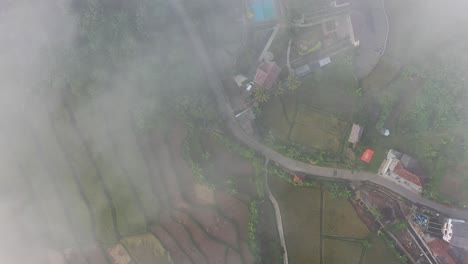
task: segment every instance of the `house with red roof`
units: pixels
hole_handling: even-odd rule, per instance
[[[389,150],[386,158],[380,167],[379,171],[379,175],[383,176],[404,187],[414,192],[421,193],[423,189],[423,181],[424,177],[422,177],[421,170],[417,161],[413,158],[406,154],[404,154],[394,150]]]
[[[440,239],[436,238],[427,243],[433,254],[442,264],[454,264],[458,263],[452,258],[449,251],[450,249],[450,245],[446,242]]]
[[[256,85],[265,89],[271,89],[276,82],[278,78],[281,71],[281,68],[274,62],[266,61],[261,64],[257,69],[254,81]]]

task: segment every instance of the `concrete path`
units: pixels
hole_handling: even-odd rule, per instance
[[[245,145],[255,150],[266,158],[291,171],[331,178],[342,179],[352,181],[368,181],[384,187],[404,197],[413,202],[436,210],[453,218],[468,220],[468,210],[453,208],[439,204],[410,191],[382,177],[372,173],[362,172],[354,172],[349,170],[315,166],[288,158],[262,144],[242,130],[235,120],[233,111],[228,99],[225,95],[222,83],[217,73],[212,66],[208,53],[204,44],[191,19],[187,14],[185,9],[179,0],[170,0],[171,7],[175,13],[181,20],[185,29],[191,40],[194,49],[206,74],[207,80],[207,84],[215,96],[220,114],[229,129],[234,137]]]
[[[284,236],[284,232],[282,219],[280,209],[277,201],[273,194],[271,192],[268,181],[268,165],[269,161],[270,160],[266,159],[264,169],[265,167],[265,175],[264,173],[265,179],[266,189],[270,200],[274,206],[276,218],[277,227],[280,240],[280,243],[283,249],[283,264],[288,264],[288,256],[286,244]]]

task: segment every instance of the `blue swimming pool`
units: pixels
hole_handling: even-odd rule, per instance
[[[274,0],[253,0],[251,5],[255,20],[258,21],[263,21],[272,19],[275,17],[275,13]]]

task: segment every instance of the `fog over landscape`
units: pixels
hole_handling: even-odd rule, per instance
[[[375,231],[381,228],[400,239],[396,225],[409,221],[403,215],[416,201],[406,200],[388,216],[359,206],[356,201],[369,194],[370,200],[378,188],[358,185],[375,177],[390,148],[417,158],[422,167],[424,190],[412,195],[452,212],[441,204],[451,205],[456,215],[468,215],[462,208],[468,204],[466,117],[468,57],[468,3],[464,1],[417,1],[385,0],[388,22],[380,3],[354,0],[346,14],[361,45],[351,46],[348,37],[336,40],[324,35],[325,22],[314,29],[294,29],[291,21],[301,3],[331,7],[330,0],[276,0],[272,21],[256,21],[257,12],[250,2],[194,0],[0,0],[0,233],[4,235],[0,242],[0,263],[127,264],[166,263],[284,263],[284,240],[288,245],[290,264],[315,263],[338,264],[352,254],[357,263],[370,264],[382,254],[388,254],[389,264],[400,263],[405,254],[395,250]],[[234,111],[232,119],[241,133],[231,132],[208,84],[216,83],[194,47],[194,40],[171,5],[171,1],[183,3],[193,27],[202,38],[211,63],[222,86],[219,92]],[[279,70],[271,90],[262,88],[257,79],[262,51],[268,51]],[[314,69],[299,78],[290,64],[291,49],[293,63],[326,57],[332,62]],[[393,183],[372,206],[385,212],[394,196],[405,195],[406,189]],[[364,133],[357,147],[351,146],[348,138],[353,124],[363,125]],[[366,149],[375,151],[374,161],[365,163],[360,159]],[[250,134],[238,116],[249,111]],[[239,138],[240,134],[262,149],[251,149]],[[369,29],[374,22],[376,30],[389,30],[387,39]],[[244,84],[237,86],[232,77],[245,74]],[[336,43],[350,46],[329,54]],[[356,68],[369,70],[365,76],[356,77]],[[391,130],[390,137],[381,134],[382,128]],[[268,154],[279,159],[266,164]],[[378,223],[387,221],[389,226],[374,228]],[[267,176],[273,184],[270,197]],[[352,226],[349,230],[339,227],[347,225],[346,218]],[[370,52],[375,63],[366,61]],[[301,46],[307,46],[305,55],[300,52]],[[278,203],[271,202],[273,194],[277,196]],[[293,165],[289,168],[277,160]]]

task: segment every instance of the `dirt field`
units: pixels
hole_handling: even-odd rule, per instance
[[[136,263],[143,264],[149,264],[157,262],[163,264],[168,264],[172,263],[171,257],[167,253],[159,241],[151,234],[146,234],[144,235],[136,236],[125,238],[122,242],[128,250],[130,254]]]

